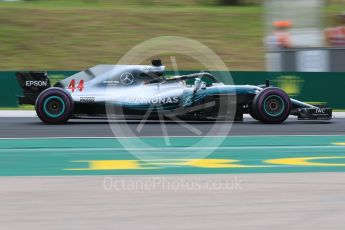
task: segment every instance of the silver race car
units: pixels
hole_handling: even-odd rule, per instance
[[[164,76],[165,68],[159,59],[154,59],[150,65],[97,65],[89,69],[77,73],[58,82],[52,87],[46,72],[18,72],[16,76],[24,95],[19,97],[19,104],[34,104],[39,119],[48,124],[59,124],[75,118],[114,118],[121,117],[127,119],[156,119],[174,117],[186,120],[206,120],[223,119],[241,121],[244,114],[248,113],[255,119],[265,123],[282,123],[292,114],[300,119],[317,120],[328,120],[332,118],[332,109],[318,107],[290,98],[282,89],[270,86],[269,82],[262,86],[246,85],[225,85],[209,73],[205,72],[179,76],[175,76],[168,78]]]

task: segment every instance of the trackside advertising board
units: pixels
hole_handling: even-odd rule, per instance
[[[237,85],[243,84],[256,85],[265,84],[266,79],[271,81],[272,85],[279,87],[286,91],[291,97],[308,103],[320,105],[326,105],[334,109],[345,109],[345,73],[336,73],[294,72],[264,72],[232,71],[231,75],[234,80],[223,78],[221,72],[210,72],[214,75],[221,81],[228,85],[232,81]],[[15,71],[5,71],[0,73],[0,78],[1,82],[0,87],[0,107],[17,107],[18,105],[17,96],[22,94],[21,90],[15,78]],[[48,75],[52,84],[79,71],[48,71]],[[198,71],[180,71],[179,75],[194,73],[200,72]],[[171,71],[167,71],[165,76],[171,76],[175,74]]]

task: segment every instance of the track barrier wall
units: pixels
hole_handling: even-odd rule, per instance
[[[264,72],[232,71],[231,75],[235,84],[245,84],[256,85],[265,84],[266,79],[270,80],[273,86],[279,87],[286,91],[291,97],[305,102],[318,105],[323,104],[333,108],[334,109],[345,109],[345,72],[334,73],[324,72]],[[0,75],[1,82],[0,87],[0,107],[18,107],[17,95],[22,95],[22,92],[16,80],[15,71],[2,71]],[[77,72],[78,71],[47,71],[52,84]],[[222,78],[221,72],[210,72],[213,74],[221,81],[225,83],[230,83],[231,79]],[[180,71],[179,75],[194,73],[200,71]],[[175,75],[172,71],[167,71],[167,76]]]

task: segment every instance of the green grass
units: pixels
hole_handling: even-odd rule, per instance
[[[203,6],[155,5],[106,5],[90,3],[86,4],[79,1],[73,3],[67,2],[63,4],[52,1],[27,3],[23,2],[7,3],[0,3],[0,60],[0,69],[7,70],[36,69],[35,70],[83,69],[99,63],[115,63],[129,50],[135,45],[148,39],[159,36],[183,36],[194,39],[204,43],[216,52],[226,63],[230,69],[263,69],[262,28],[262,8],[258,6],[236,7]],[[202,68],[198,63],[185,56],[177,56],[178,67],[184,69],[197,69]],[[170,62],[169,56],[162,56],[164,62]]]
[[[178,1],[168,0],[164,1],[154,0],[120,0],[116,1],[104,0],[75,0],[71,1],[61,0],[48,0],[44,1],[14,2],[0,2],[0,70],[50,70],[83,69],[99,63],[115,63],[129,50],[138,43],[154,37],[171,35],[188,37],[204,43],[217,53],[224,61],[230,70],[264,70],[263,25],[263,8],[259,5],[254,5],[235,7],[227,7],[214,5],[212,0],[192,0]],[[176,55],[177,62],[179,69],[203,69],[198,62],[186,56]],[[169,55],[160,55],[167,67],[171,68]],[[339,12],[340,8],[331,5],[328,10],[331,14]],[[146,3],[141,6],[137,3]]]

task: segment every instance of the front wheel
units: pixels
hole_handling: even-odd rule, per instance
[[[259,92],[255,97],[252,104],[252,110],[255,115],[257,119],[264,123],[281,123],[285,121],[288,117],[290,113],[291,109],[291,101],[288,95],[282,90],[278,88],[272,87],[268,87]]]
[[[38,116],[44,123],[51,124],[58,124],[65,123],[73,115],[74,109],[74,103],[69,93],[64,90],[65,89],[53,87],[45,90],[39,95],[36,101],[35,106],[36,112]]]

